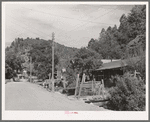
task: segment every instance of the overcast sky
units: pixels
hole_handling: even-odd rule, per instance
[[[119,20],[122,14],[126,14],[127,15],[130,11],[132,9],[133,5],[111,5],[89,4],[85,4],[87,3],[81,4],[65,4],[63,3],[59,4],[38,3],[40,4],[23,3],[19,3],[15,2],[17,3],[10,3],[5,4],[5,44],[8,45],[18,37],[23,38],[28,38],[26,37],[34,38],[38,37],[46,40],[51,39],[52,32],[55,32],[55,41],[61,44],[63,44],[67,46],[81,48],[79,47],[87,46],[88,43],[91,38],[93,38],[97,39],[102,28],[106,29],[110,26],[114,27],[115,23],[119,27]]]

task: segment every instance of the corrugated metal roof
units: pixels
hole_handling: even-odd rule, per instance
[[[122,67],[127,66],[127,65],[126,61],[122,60],[118,61],[115,61],[107,63],[105,63],[98,69],[95,70],[99,70],[112,69]]]
[[[104,63],[110,63],[110,61],[111,63],[111,59],[102,59],[101,61]],[[120,59],[117,60],[113,59],[112,60],[113,61],[119,61]]]
[[[123,60],[108,62],[110,63],[105,63],[98,69],[95,70],[100,70],[113,69],[127,66],[130,60],[131,61],[136,62],[140,60],[140,57],[134,57],[132,58]]]

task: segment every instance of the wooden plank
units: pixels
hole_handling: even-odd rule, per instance
[[[102,93],[103,99],[104,97],[104,82],[102,78],[102,87],[101,85],[102,89],[101,87]]]
[[[98,95],[100,95],[101,87],[101,85],[98,90]]]
[[[85,103],[90,103],[93,102],[91,103],[100,102],[106,102],[110,100],[107,99],[105,100],[93,100],[85,101]]]
[[[66,89],[66,85],[64,81],[63,84],[64,89]]]
[[[92,84],[83,84],[82,87],[87,88],[92,88]],[[80,84],[80,86],[81,86],[81,85]]]
[[[77,88],[75,87],[72,87],[68,88],[64,88],[64,90],[73,89]]]
[[[89,82],[84,82],[84,84],[92,84],[92,81],[87,81]]]
[[[49,88],[51,84],[51,73],[49,73]]]
[[[85,82],[85,74],[83,74],[82,81],[80,87],[78,98],[80,97],[82,88],[83,82]]]
[[[76,85],[75,92],[74,96],[75,95],[76,98],[78,88],[79,76],[79,74],[77,74]]]
[[[93,82],[83,83],[83,87],[87,87],[88,89],[88,87],[94,89],[94,84],[95,86],[94,80]]]
[[[93,96],[88,96],[85,98],[89,99],[100,98],[102,96],[100,95],[95,95]]]
[[[92,93],[94,91],[94,87],[93,80],[92,81]]]

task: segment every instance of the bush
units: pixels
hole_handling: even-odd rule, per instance
[[[110,95],[110,99],[106,106],[104,107],[107,107],[109,109],[123,111],[141,111],[145,110],[145,86],[143,81],[133,77],[128,74],[125,74],[125,75],[121,77],[117,76],[115,78],[115,82],[116,80],[115,86],[110,88],[109,91]],[[114,81],[114,78],[111,79]]]

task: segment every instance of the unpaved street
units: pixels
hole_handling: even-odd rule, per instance
[[[12,82],[5,84],[5,109],[8,110],[49,110],[56,111],[54,110],[71,111],[97,111],[95,110],[101,111],[105,110],[104,108],[100,108],[97,106],[92,105],[84,103],[83,101],[75,99],[70,99],[66,96],[58,93],[53,93],[49,92],[45,89],[40,86],[25,81],[23,82]]]

